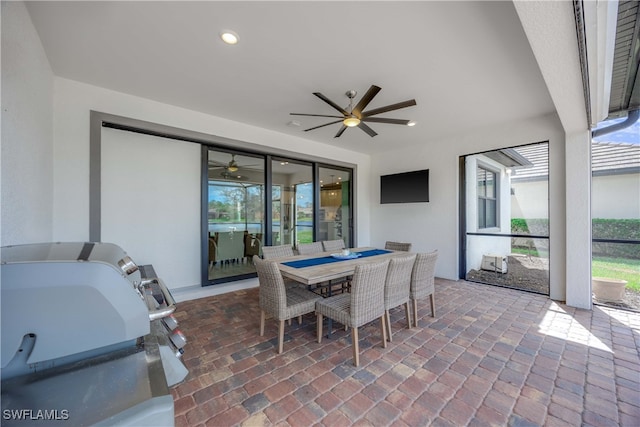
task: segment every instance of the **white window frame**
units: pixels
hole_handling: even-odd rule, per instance
[[[479,230],[498,229],[500,228],[500,184],[499,180],[501,175],[500,172],[486,165],[478,162],[476,166],[476,198],[478,202],[477,205],[477,224]],[[484,188],[485,192],[484,196],[480,194],[479,178],[480,170],[484,171],[484,172],[493,174],[494,180],[494,189],[495,197],[486,197],[486,184]],[[488,226],[486,203],[487,200],[495,201],[495,225]],[[481,217],[480,200],[484,200],[484,224],[481,223]]]

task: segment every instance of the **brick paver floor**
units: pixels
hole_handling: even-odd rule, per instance
[[[438,279],[436,285],[436,318],[431,318],[428,300],[420,302],[418,328],[407,329],[402,306],[391,311],[393,339],[386,349],[381,347],[378,321],[364,327],[360,331],[360,368],[353,367],[349,332],[335,329],[333,337],[318,344],[315,339],[316,322],[313,314],[304,316],[302,325],[285,326],[284,353],[277,355],[277,323],[268,319],[264,337],[259,337],[259,312],[257,288],[180,303],[176,315],[189,342],[183,358],[190,372],[185,381],[173,389],[176,426],[288,425],[295,426],[395,425],[400,426],[640,426],[640,313],[595,306],[592,311],[571,308],[538,295],[497,287]]]

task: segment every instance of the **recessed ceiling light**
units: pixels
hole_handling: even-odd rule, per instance
[[[416,125],[416,122],[415,121],[411,121],[406,125],[411,127]]]
[[[238,44],[239,38],[238,34],[231,30],[223,30],[220,34],[221,39],[226,43],[232,45]]]

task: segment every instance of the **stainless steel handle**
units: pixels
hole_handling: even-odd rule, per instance
[[[166,317],[170,315],[174,312],[176,308],[175,301],[171,294],[169,290],[161,279],[157,278],[151,279],[142,279],[140,286],[142,289],[143,294],[146,287],[147,289],[151,283],[156,283],[161,291],[166,306],[155,309],[149,311],[149,320],[151,321],[159,319]]]

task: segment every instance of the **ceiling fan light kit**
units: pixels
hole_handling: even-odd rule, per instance
[[[356,117],[348,117],[343,120],[343,123],[345,126],[352,127],[358,126],[360,123],[360,119],[359,119]]]
[[[407,125],[411,126],[416,123],[408,120],[374,117],[372,116],[416,105],[415,99],[410,100],[366,111],[363,111],[382,88],[372,85],[354,108],[353,105],[353,100],[358,93],[354,90],[347,91],[345,94],[349,99],[349,106],[347,111],[323,95],[319,92],[312,93],[343,115],[342,116],[334,115],[295,113],[290,113],[291,115],[317,117],[322,117],[340,119],[334,121],[310,128],[304,130],[305,132],[338,123],[342,123],[341,128],[333,138],[340,137],[345,130],[349,127],[358,127],[370,136],[373,137],[378,134],[364,122],[373,122],[378,123]]]
[[[220,34],[221,39],[227,44],[232,45],[234,45],[238,43],[239,39],[239,37],[237,33],[231,30],[223,30]]]

